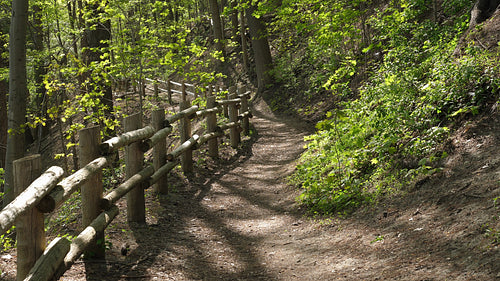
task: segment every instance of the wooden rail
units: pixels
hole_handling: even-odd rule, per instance
[[[240,141],[240,132],[248,133],[251,114],[248,108],[249,93],[243,88],[238,89],[238,95],[235,88],[230,89],[229,99],[216,101],[213,87],[208,87],[207,100],[207,108],[203,109],[190,105],[185,89],[186,85],[169,81],[172,85],[182,85],[180,112],[172,116],[165,117],[165,111],[161,109],[152,112],[151,125],[142,127],[142,116],[135,114],[127,117],[123,120],[125,133],[101,143],[99,127],[85,128],[79,132],[80,144],[80,169],[63,179],[63,168],[54,166],[41,173],[41,160],[39,155],[25,157],[14,162],[15,184],[17,197],[0,212],[0,236],[9,230],[16,221],[18,253],[17,280],[36,280],[40,281],[56,279],[63,275],[82,254],[89,258],[104,256],[104,231],[119,211],[115,204],[123,196],[127,196],[127,217],[129,222],[145,223],[144,189],[154,185],[157,193],[167,193],[166,174],[180,163],[184,172],[189,172],[193,170],[192,151],[207,142],[209,157],[218,157],[218,138],[225,135],[225,131],[229,130],[231,146],[236,148]],[[79,187],[81,191],[82,203],[81,209],[84,230],[71,242],[65,238],[56,238],[46,249],[43,214],[52,212],[68,199]],[[126,180],[107,194],[103,194],[102,169],[112,163],[112,154],[120,148],[125,148],[125,164]],[[178,147],[167,153],[166,148],[166,138],[172,131],[172,125],[177,122],[181,141]],[[191,134],[191,121],[195,118],[206,118],[207,129],[202,135]],[[224,111],[227,106],[228,123],[217,125],[217,116]],[[153,148],[153,163],[143,164],[143,154]]]
[[[163,81],[165,80],[145,78],[144,82],[152,83],[153,88],[147,88],[153,91],[155,97],[158,97],[159,93],[163,92],[167,93],[168,101],[171,105],[173,103],[172,98],[172,94],[187,95],[192,96],[196,98],[201,95],[202,91],[205,94],[202,94],[206,97],[208,92],[216,92],[219,87],[210,85],[205,87],[201,87],[194,84],[186,83],[181,83],[169,80]]]

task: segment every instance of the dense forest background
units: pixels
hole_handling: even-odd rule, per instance
[[[307,147],[290,182],[303,190],[299,200],[313,211],[321,213],[344,213],[389,194],[400,191],[427,175],[440,172],[443,159],[448,155],[448,136],[474,116],[496,112],[499,100],[500,72],[498,61],[499,43],[497,1],[447,0],[389,0],[321,1],[317,0],[207,1],[149,1],[39,0],[27,1],[2,1],[0,5],[1,52],[0,61],[0,167],[5,167],[4,203],[11,201],[11,162],[27,152],[44,153],[43,139],[55,134],[61,139],[61,148],[50,148],[68,171],[77,168],[76,131],[89,124],[101,124],[104,138],[117,132],[119,121],[129,112],[120,106],[126,92],[135,91],[142,110],[152,107],[142,90],[143,79],[174,79],[196,83],[201,89],[208,84],[250,83],[275,111],[296,115],[315,124],[316,128],[307,139]],[[8,68],[14,52],[25,58]],[[25,39],[26,50],[11,47]],[[10,11],[24,8],[25,12],[12,15]],[[7,98],[13,115],[8,117]]]

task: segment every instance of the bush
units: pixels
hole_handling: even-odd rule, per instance
[[[464,30],[467,19],[457,14],[447,25],[439,25],[424,17],[425,9],[417,3],[409,5],[402,1],[403,5],[390,7],[373,15],[369,20],[376,32],[372,45],[384,54],[384,60],[376,66],[365,85],[359,89],[359,98],[342,103],[338,109],[328,113],[325,120],[317,124],[318,132],[306,138],[308,142],[306,152],[302,155],[295,174],[290,178],[291,182],[301,186],[303,191],[298,199],[315,211],[323,213],[348,212],[365,203],[371,202],[379,196],[399,190],[419,176],[440,171],[439,160],[447,156],[441,145],[447,138],[450,132],[449,126],[467,114],[478,114],[492,97],[498,99],[499,67],[494,56],[472,50],[465,56],[457,59],[452,56],[458,40]],[[374,48],[365,48],[363,52],[372,52]]]

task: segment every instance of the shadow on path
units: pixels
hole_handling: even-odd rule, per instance
[[[159,212],[157,222],[143,226],[135,225],[131,228],[136,245],[121,262],[111,259],[103,264],[91,265],[88,269],[87,280],[169,280],[278,280],[276,273],[269,269],[262,248],[268,235],[272,235],[284,225],[300,219],[301,214],[294,211],[294,196],[283,182],[285,177],[293,170],[295,161],[302,151],[303,141],[303,132],[294,127],[298,122],[284,122],[273,115],[262,101],[253,108],[254,117],[251,121],[253,134],[243,142],[237,153],[228,159],[218,159],[209,164],[195,165],[195,171],[184,179],[186,184],[178,186],[170,195],[157,198]]]

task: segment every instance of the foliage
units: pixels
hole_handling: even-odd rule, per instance
[[[298,86],[298,81],[294,73],[301,73],[306,80],[305,84],[306,88],[324,88],[343,95],[350,95],[348,84],[350,78],[355,74],[358,67],[356,57],[360,47],[366,44],[363,35],[363,26],[359,24],[359,18],[366,18],[365,0],[347,1],[330,1],[306,0],[304,1],[283,1],[281,8],[277,11],[277,20],[272,23],[273,32],[284,34],[276,40],[279,49],[282,53],[277,59],[275,71],[275,75],[285,86],[290,87]],[[313,66],[304,73],[306,66]]]
[[[75,224],[78,220],[81,214],[80,209],[81,203],[81,199],[80,192],[75,192],[58,210],[57,214],[54,214],[53,217],[48,217],[46,224],[47,229],[54,233],[64,233],[71,229],[76,230]]]
[[[100,125],[104,138],[119,131],[119,121],[125,113],[116,103],[111,109],[104,94],[107,87],[113,87],[113,91],[127,91],[122,85],[129,84],[135,86],[145,78],[158,78],[164,80],[175,74],[181,77],[207,83],[220,79],[222,75],[212,70],[208,71],[208,62],[199,59],[202,55],[217,58],[217,54],[209,52],[205,35],[194,33],[207,16],[194,8],[199,4],[195,1],[179,1],[174,3],[166,1],[102,1],[95,7],[96,1],[69,2],[36,0],[31,5],[33,20],[40,19],[39,29],[35,22],[29,23],[32,28],[28,42],[28,75],[30,95],[30,102],[28,108],[28,124],[33,128],[57,124],[63,144],[55,157],[60,158],[72,157],[77,141],[76,132],[88,125]],[[108,24],[112,37],[111,41],[101,41],[102,48],[86,48],[81,39],[86,37],[89,30],[95,30],[100,24]],[[100,53],[100,60],[89,62],[85,55],[92,52]],[[4,16],[4,0],[0,10],[1,22],[10,20],[7,8]],[[35,38],[37,33],[44,38],[42,46],[36,46]]]
[[[4,169],[2,168],[0,168],[0,185],[1,187],[4,183]]]
[[[500,219],[498,215],[494,215],[496,216],[492,217],[491,221],[482,225],[482,229],[484,232],[485,237],[489,240],[490,244],[494,246],[499,245],[500,245]],[[497,211],[500,210],[499,203],[500,197],[497,197],[493,199],[495,208]]]
[[[4,233],[5,234],[0,235],[0,250],[3,251],[7,251],[15,247],[16,243],[15,238],[15,226],[13,226],[8,230]]]
[[[2,189],[3,191],[3,186],[5,182],[4,175],[5,172],[3,168],[0,168],[0,186]],[[3,192],[0,192],[0,198],[3,198],[4,194]]]
[[[103,185],[105,190],[111,190],[114,188],[123,180],[124,176],[125,165],[123,159],[119,159],[118,163],[117,163],[113,166],[103,168]]]
[[[445,1],[445,10],[450,14],[448,24],[439,24],[428,18],[429,8],[424,1],[397,1],[365,18],[371,28],[370,45],[363,45],[361,41],[356,42],[362,55],[350,54],[342,50],[343,43],[349,42],[344,35],[338,42],[328,37],[327,42],[333,45],[326,49],[343,55],[344,59],[330,57],[332,69],[322,66],[322,70],[330,76],[323,85],[331,90],[333,94],[342,96],[349,91],[344,79],[352,77],[357,70],[357,65],[373,65],[367,84],[359,88],[359,97],[341,103],[338,108],[328,113],[325,120],[317,124],[318,132],[306,138],[308,143],[291,181],[302,186],[303,192],[298,199],[315,211],[326,213],[351,211],[364,203],[371,202],[379,196],[399,190],[421,175],[440,171],[440,159],[447,156],[441,145],[447,138],[450,131],[449,126],[467,114],[476,114],[483,111],[489,99],[498,99],[500,80],[498,73],[500,69],[495,57],[486,53],[470,48],[464,57],[456,58],[452,56],[459,38],[467,26],[468,18],[463,16],[464,7],[469,7],[472,1]],[[314,47],[324,49],[327,45],[317,41],[319,29],[305,23],[297,32],[304,32],[314,38]],[[320,7],[325,10],[343,14],[343,8],[353,13],[353,5],[336,1],[344,7]],[[345,21],[340,17],[336,18],[347,25],[358,26],[348,16]],[[300,61],[315,59],[308,45],[308,53]],[[377,61],[375,53],[384,53],[384,61]],[[375,57],[373,62],[364,61],[367,56]],[[314,1],[301,1],[309,5],[318,4]],[[348,30],[346,34],[352,34],[353,30]],[[302,13],[296,17],[304,17]]]

